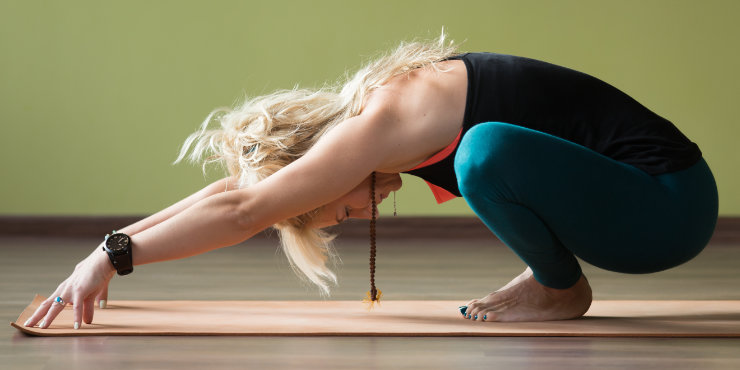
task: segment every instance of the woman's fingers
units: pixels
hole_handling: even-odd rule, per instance
[[[48,298],[41,303],[37,309],[32,315],[24,324],[24,326],[31,327],[35,326],[36,324],[40,322],[42,318],[46,315],[53,302],[51,298]]]
[[[53,321],[64,308],[67,302],[63,297],[61,303],[56,301],[57,297],[53,298],[49,308],[43,320],[39,325],[40,329],[48,328]]]
[[[95,306],[95,302],[94,295],[92,295],[85,299],[82,304],[82,319],[85,324],[91,324],[93,320]],[[75,320],[76,323],[80,321]]]
[[[65,289],[67,283],[69,279],[68,277],[60,284],[50,297],[43,301],[39,306],[32,316],[24,323],[24,326],[31,327],[35,326],[48,312],[54,302],[55,297],[59,296]]]
[[[83,298],[79,295],[75,297],[74,301],[75,303],[73,309],[73,329],[79,329],[83,321],[87,324],[91,324],[93,319],[95,294],[93,293],[87,297]]]
[[[24,324],[23,326],[32,327],[41,322],[42,318],[47,315],[48,312],[54,303],[54,299],[60,294],[64,291],[68,279],[64,280],[53,293],[50,297],[43,301],[32,315]]]
[[[73,328],[78,329],[83,322],[90,324],[93,318],[94,306],[97,300],[107,301],[107,290],[108,284],[114,273],[106,256],[97,249],[90,256],[76,265],[73,272],[57,289],[52,297],[44,301],[24,325],[33,326],[41,320],[39,328],[48,328],[63,309],[66,304],[74,304],[73,311]],[[55,299],[60,300],[55,303]]]
[[[95,302],[98,306],[98,307],[102,309],[106,308],[107,304],[108,294],[108,289],[109,283],[105,283],[103,288],[98,294],[95,300]]]
[[[83,314],[84,304],[80,297],[76,296],[74,300],[75,304],[73,306],[73,328],[75,329],[79,329],[82,319]]]
[[[26,322],[24,325],[30,327],[34,326],[38,323],[39,328],[48,328],[54,320],[64,308],[68,304],[77,303],[73,305],[73,328],[78,330],[82,323],[91,324],[93,319],[95,304],[95,300],[96,294],[92,294],[88,297],[83,299],[78,296],[68,301],[62,298],[64,295],[46,299]],[[57,302],[57,297],[61,298],[61,302]]]

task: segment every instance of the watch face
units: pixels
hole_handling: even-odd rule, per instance
[[[129,237],[124,234],[114,234],[108,238],[106,245],[111,251],[116,252],[121,251],[125,251],[127,246],[129,245]]]

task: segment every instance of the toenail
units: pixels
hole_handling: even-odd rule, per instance
[[[474,320],[477,320],[478,316],[479,315],[475,315]]]
[[[483,318],[484,322],[487,318],[487,315],[484,315]]]
[[[467,306],[461,306],[459,309],[462,315],[465,316],[467,308]]]

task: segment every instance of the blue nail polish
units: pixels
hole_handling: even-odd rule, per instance
[[[466,314],[467,306],[461,306],[459,309],[462,315],[465,316]]]
[[[470,313],[469,315],[468,313],[467,318],[470,319],[471,317]]]
[[[479,315],[475,315],[474,319],[477,320],[478,316]]]
[[[484,315],[483,320],[486,320],[487,319],[487,315]]]

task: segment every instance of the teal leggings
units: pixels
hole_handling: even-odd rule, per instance
[[[532,269],[535,279],[546,286],[561,289],[571,287],[581,276],[581,269],[575,257],[600,268],[623,273],[651,273],[677,266],[695,257],[706,245],[712,234],[717,220],[718,198],[714,177],[703,159],[690,168],[676,172],[652,176],[630,165],[619,162],[577,144],[543,133],[518,126],[499,122],[488,122],[473,126],[462,139],[454,163],[460,192],[481,220]]]

